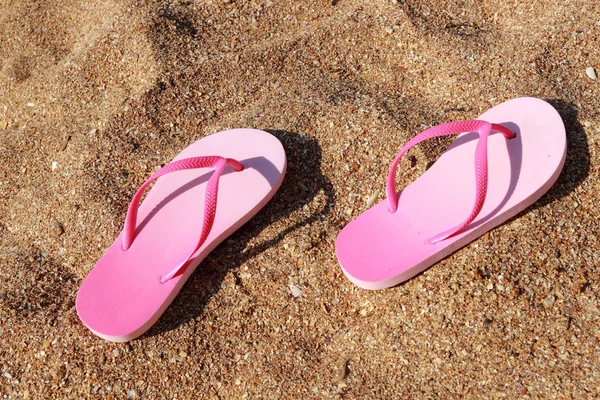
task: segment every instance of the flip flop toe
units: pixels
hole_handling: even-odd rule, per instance
[[[195,142],[178,155],[173,162],[160,169],[143,184],[132,199],[125,220],[124,229],[85,279],[77,295],[76,308],[80,319],[93,333],[107,340],[121,342],[131,340],[141,335],[157,321],[201,261],[220,243],[257,213],[272,197],[282,183],[286,167],[285,153],[280,141],[267,132],[250,129],[234,129],[213,134]],[[141,204],[140,200],[148,187],[152,182],[156,182]]]
[[[365,289],[382,289],[396,285],[416,275],[525,209],[541,197],[556,181],[562,169],[566,154],[566,138],[564,125],[558,113],[550,104],[536,98],[519,98],[502,103],[483,114],[478,120],[453,122],[431,128],[416,136],[404,146],[392,164],[387,182],[387,199],[364,212],[342,229],[336,242],[336,255],[345,275],[355,284]],[[413,146],[429,138],[455,134],[459,136],[433,166],[407,187],[398,192],[395,186],[396,170],[401,157]]]

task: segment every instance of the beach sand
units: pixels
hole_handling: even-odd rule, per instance
[[[211,399],[268,398],[363,399],[412,398],[600,398],[600,208],[600,80],[589,78],[585,68],[594,67],[600,74],[600,3],[596,1],[478,1],[422,0],[254,1],[0,0],[0,398]],[[502,101],[523,96],[545,98],[561,113],[567,129],[568,151],[565,168],[556,185],[534,206],[402,285],[375,293],[357,288],[345,278],[335,258],[334,245],[339,230],[367,207],[367,200],[376,193],[381,202],[389,164],[403,143],[426,127],[453,120],[472,119]],[[121,230],[128,201],[143,180],[193,141],[215,132],[237,126],[268,130],[283,142],[289,161],[287,177],[274,199],[251,221],[217,248],[200,266],[156,325],[137,340],[118,345],[95,337],[77,318],[74,303],[79,285]],[[398,185],[406,185],[425,171],[452,140],[443,138],[415,149],[401,167]],[[293,297],[290,285],[302,293]]]

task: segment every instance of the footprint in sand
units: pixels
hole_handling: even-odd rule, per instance
[[[71,128],[78,118],[74,113],[85,114],[88,121],[95,120],[106,121],[127,98],[139,96],[153,84],[156,69],[151,46],[147,41],[140,19],[123,1],[104,1],[82,2],[72,0],[65,2],[52,0],[45,2],[10,2],[0,17],[0,95],[1,99],[0,110],[5,118],[18,121],[22,124],[31,117],[31,111],[24,107],[30,102],[41,108],[43,117],[54,119],[59,125],[68,124]],[[83,108],[69,106],[74,101],[83,104]]]

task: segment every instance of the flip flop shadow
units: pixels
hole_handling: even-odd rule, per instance
[[[274,197],[258,214],[210,253],[200,264],[188,280],[177,297],[157,322],[143,337],[153,337],[175,329],[181,325],[197,318],[201,315],[209,299],[220,290],[223,280],[229,271],[236,270],[248,260],[277,244],[287,235],[302,227],[312,223],[330,213],[335,203],[335,194],[332,184],[321,172],[321,149],[317,141],[302,135],[280,130],[267,130],[281,141],[284,146],[288,159],[288,168],[282,185]],[[328,201],[323,207],[262,242],[248,246],[250,240],[276,221],[284,219],[297,210],[312,202],[319,192],[324,192]],[[198,178],[174,192],[172,196],[179,195],[201,181],[210,177],[210,173]]]

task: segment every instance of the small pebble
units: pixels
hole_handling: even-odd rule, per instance
[[[0,121],[0,130],[4,130],[6,129],[8,125],[8,121],[7,120],[4,120]]]
[[[64,232],[64,228],[62,224],[57,220],[53,218],[52,227],[52,232],[55,237],[57,237],[61,236]]]
[[[135,398],[136,396],[136,392],[132,390],[128,390],[127,393],[127,397],[130,398]]]
[[[60,381],[65,377],[66,373],[66,369],[65,365],[60,365],[53,370],[52,375],[55,381]]]
[[[33,107],[36,105],[34,104],[36,103],[31,102],[27,103],[27,106],[29,107]]]
[[[113,357],[118,357],[120,353],[118,349],[114,349],[112,353]]]
[[[347,378],[349,372],[348,370],[348,366],[350,359],[351,358],[345,357],[340,364],[339,368],[338,373],[334,380],[337,383],[341,382]]]
[[[586,73],[589,78],[593,80],[596,80],[597,78],[597,76],[596,72],[594,68],[590,66],[591,67],[586,68]]]
[[[302,295],[302,291],[300,287],[296,285],[290,284],[289,286],[292,296],[296,298]]]
[[[367,208],[370,208],[374,204],[377,199],[379,195],[379,190],[377,190],[368,198],[367,203]]]
[[[55,161],[53,161],[51,165],[51,167],[52,171],[56,170],[56,169],[58,165],[59,164]]]
[[[70,137],[69,135],[65,135],[59,146],[59,151],[64,151],[66,148],[70,139]]]
[[[544,305],[547,307],[549,307],[553,305],[555,301],[555,297],[553,294],[549,294],[543,301]]]

